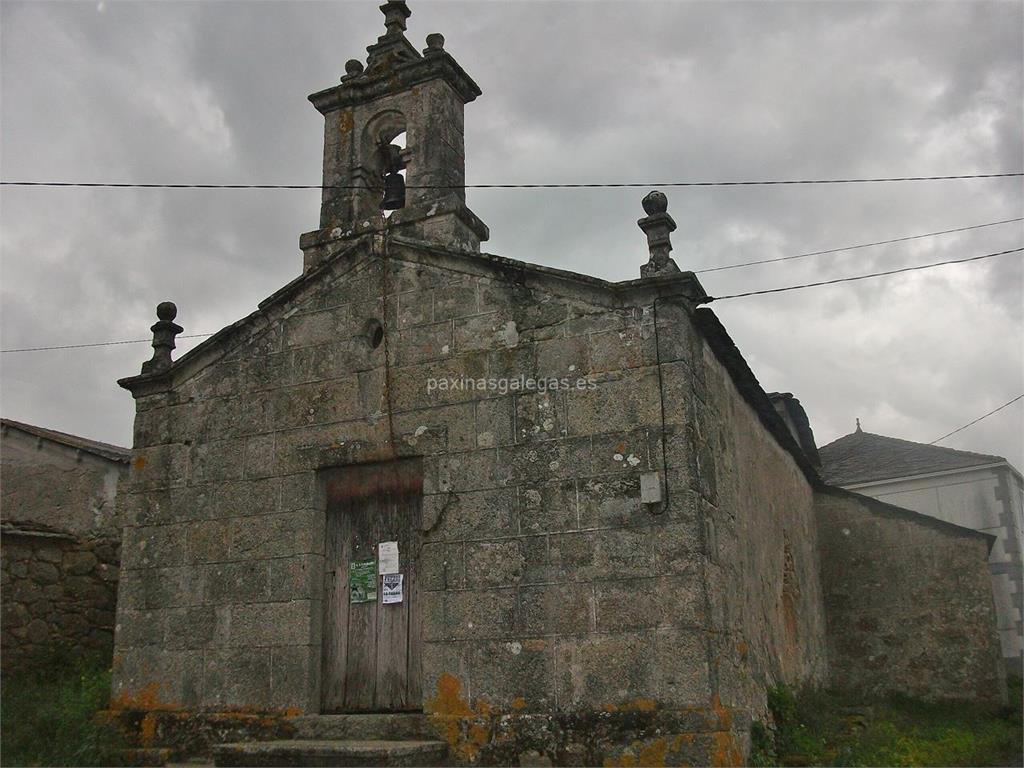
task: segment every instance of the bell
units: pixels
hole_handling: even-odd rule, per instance
[[[400,173],[389,173],[384,176],[384,189],[383,198],[381,206],[381,210],[395,210],[405,207],[406,195],[405,180]]]

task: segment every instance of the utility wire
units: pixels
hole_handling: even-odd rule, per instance
[[[869,274],[786,287],[756,291],[704,299],[703,304],[728,299],[787,291],[853,281],[942,266],[950,264],[971,262],[1024,251],[1024,247],[972,257],[904,268]],[[0,350],[1,353],[29,352],[105,346],[151,342],[151,339],[138,339],[55,346],[45,346]],[[212,336],[212,333],[180,336],[176,338],[200,338]]]
[[[407,189],[551,189],[670,187],[746,186],[843,184],[1005,178],[1024,176],[1024,172],[1009,173],[863,178],[772,180],[711,181],[639,182],[597,183],[537,183],[503,184],[424,185],[406,184]],[[192,189],[266,189],[289,190],[338,189],[368,189],[366,185],[239,184],[167,183],[70,182],[44,181],[0,181],[2,186],[45,187],[133,188]]]
[[[146,339],[124,340],[56,346],[46,346],[0,350],[3,353],[28,352],[84,348],[141,343],[150,343],[152,339]],[[182,335],[175,338],[179,339],[202,338],[212,336],[213,332],[201,334]]]
[[[1021,394],[1000,406],[978,418],[956,429],[929,443],[929,445],[933,445],[955,434],[968,428],[1003,409],[1024,398],[1024,394]]]
[[[730,295],[705,298],[702,303],[708,303],[728,299],[784,292],[801,289],[854,281],[937,267],[952,264],[971,262],[1024,251],[1024,247],[962,259],[958,259],[867,274],[830,280],[764,290],[753,291]]]
[[[763,264],[774,263],[845,251],[901,242],[951,233],[961,232],[1009,223],[1024,221],[1024,217],[1018,217],[999,221],[915,235],[868,243],[782,257],[708,268],[693,271],[697,274],[707,273]]]

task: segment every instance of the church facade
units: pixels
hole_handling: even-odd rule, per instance
[[[339,85],[309,97],[325,119],[324,188],[320,227],[302,236],[303,273],[242,319],[172,362],[177,308],[162,303],[144,373],[120,381],[137,403],[132,467],[118,497],[127,522],[119,590],[113,692],[115,708],[163,723],[213,713],[260,713],[286,724],[385,713],[415,716],[458,764],[596,764],[654,759],[667,764],[741,764],[748,754],[750,723],[765,716],[768,687],[828,683],[840,668],[845,683],[871,690],[897,689],[937,698],[998,696],[999,654],[985,564],[991,538],[826,486],[710,308],[700,283],[670,258],[673,222],[660,192],[645,197],[640,222],[652,255],[636,280],[616,283],[482,253],[487,227],[465,206],[462,111],[481,91],[433,34],[420,53],[404,35],[409,11],[403,0],[383,5],[386,29],[364,63],[351,60]],[[887,535],[921,551],[913,574],[885,561]],[[881,589],[908,629],[864,621]],[[864,664],[858,655],[877,640],[887,656]],[[939,552],[956,552],[958,574],[949,576]]]

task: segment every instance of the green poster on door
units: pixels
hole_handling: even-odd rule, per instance
[[[377,600],[377,576],[376,561],[351,562],[349,578],[350,586],[350,603],[373,602]]]

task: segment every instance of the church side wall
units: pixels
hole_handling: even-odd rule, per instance
[[[990,578],[987,565],[989,539],[915,514],[884,506],[865,497],[838,491],[819,493],[816,498],[828,632],[829,653],[835,686],[874,695],[897,693],[932,699],[966,699],[1003,702],[1006,696]]]
[[[717,332],[712,340],[698,331],[681,311],[660,304],[663,358],[684,347],[694,352],[664,366],[667,416],[671,428],[668,453],[673,493],[682,493],[695,511],[705,552],[710,620],[715,632],[709,636],[708,656],[714,693],[724,706],[740,708],[756,718],[765,716],[767,688],[782,682],[791,686],[824,682],[828,675],[812,488],[791,455],[778,444],[744,396],[720,356],[738,352]]]

